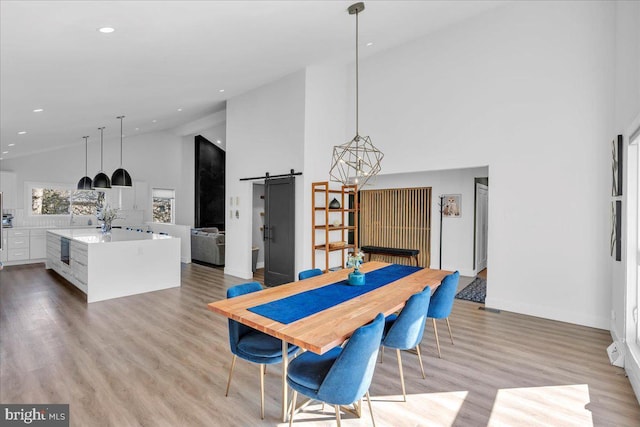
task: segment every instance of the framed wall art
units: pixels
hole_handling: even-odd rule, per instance
[[[617,261],[621,261],[622,235],[621,229],[622,219],[621,220],[622,212],[622,201],[618,200],[611,201],[611,228],[610,251],[612,257]]]
[[[612,196],[616,197],[622,195],[623,178],[623,160],[622,156],[623,150],[623,136],[618,134],[617,138],[612,141]]]
[[[457,218],[461,217],[461,194],[445,194],[443,197],[443,207],[442,205],[443,213],[443,217],[452,218]]]

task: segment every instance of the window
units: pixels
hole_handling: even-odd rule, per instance
[[[175,190],[171,189],[162,189],[152,188],[152,202],[153,222],[164,223],[168,223],[172,224],[175,223]]]
[[[104,201],[104,192],[76,190],[70,187],[62,185],[38,184],[30,184],[31,209],[30,214],[35,216],[46,215],[67,215],[71,213],[75,215],[96,215],[96,206],[100,201]]]

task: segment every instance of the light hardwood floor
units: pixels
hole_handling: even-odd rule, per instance
[[[207,310],[207,303],[224,297],[227,286],[243,282],[218,270],[194,264],[182,266],[182,287],[87,305],[84,295],[55,274],[38,265],[7,267],[0,272],[0,403],[69,403],[73,426],[280,426],[280,366],[268,367],[266,378],[266,420],[260,420],[258,366],[238,360],[229,398],[224,395],[230,359],[226,319]],[[605,349],[612,339],[606,331],[504,312],[497,314],[478,310],[479,304],[456,300],[451,320],[456,345],[449,343],[444,322],[440,329],[443,358],[438,360],[429,321],[422,345],[427,380],[422,380],[415,354],[403,353],[408,402],[402,403],[395,353],[387,350],[383,364],[378,364],[370,391],[378,426],[640,426],[640,406],[622,369],[609,365]],[[335,426],[332,409],[313,404],[296,417],[296,426]],[[360,420],[348,414],[342,416],[344,426],[370,426],[367,411]]]

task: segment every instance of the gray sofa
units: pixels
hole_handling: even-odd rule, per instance
[[[216,265],[224,265],[225,261],[225,235],[217,230],[219,229],[215,228],[208,228],[192,229],[191,234],[191,257],[193,261],[198,261]]]

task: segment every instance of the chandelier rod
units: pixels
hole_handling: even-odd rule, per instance
[[[356,78],[355,84],[356,94],[356,135],[359,135],[359,58],[358,42],[359,38],[358,22],[359,8],[355,8],[356,22],[356,39],[355,37],[356,43],[355,50],[356,58],[355,62]]]

